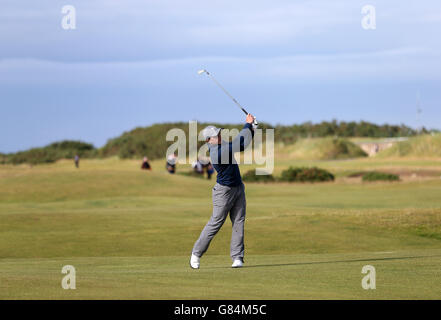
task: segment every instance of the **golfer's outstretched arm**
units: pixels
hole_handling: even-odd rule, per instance
[[[230,145],[230,152],[234,152],[243,151],[249,145],[252,140],[254,135],[254,131],[252,125],[254,118],[251,114],[248,114],[246,119],[246,123],[243,128],[240,132],[235,138]]]
[[[254,131],[252,125],[254,118],[252,115],[247,115],[247,122],[239,133],[231,143],[226,142],[221,144],[218,148],[213,148],[213,150],[210,150],[210,155],[214,164],[228,164],[235,163],[234,157],[234,153],[242,151],[249,145],[252,140],[254,135]]]

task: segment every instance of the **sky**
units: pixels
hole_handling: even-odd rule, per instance
[[[20,0],[2,0],[0,14],[0,153],[14,152],[66,139],[86,141],[100,148],[108,140],[134,128],[160,122],[188,121],[240,123],[245,117],[221,90],[205,76],[198,75],[197,71],[205,67],[250,112],[260,121],[275,125],[336,120],[397,124],[441,129],[441,2],[437,0],[404,2],[400,0],[375,1],[365,0],[273,0],[212,1],[154,0]],[[375,29],[364,29],[362,7],[372,5],[375,9]],[[64,5],[72,5],[75,9],[75,29],[63,29]],[[417,103],[423,111],[417,120]]]

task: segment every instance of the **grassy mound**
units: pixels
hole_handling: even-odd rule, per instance
[[[367,155],[360,147],[346,139],[327,137],[325,138],[316,138],[302,139],[298,141],[289,149],[290,157],[298,159],[315,159],[320,160],[343,159],[362,157],[366,157]]]
[[[409,138],[409,140],[396,143],[396,144],[389,148],[380,152],[376,157],[384,157],[382,158],[394,157],[441,157],[441,134],[434,135],[423,135]]]

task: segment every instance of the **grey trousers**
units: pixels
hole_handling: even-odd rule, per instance
[[[232,233],[230,249],[230,255],[232,260],[239,259],[243,260],[244,254],[244,228],[246,209],[245,189],[243,184],[235,187],[229,187],[216,183],[212,190],[213,206],[213,212],[210,219],[202,231],[199,238],[194,245],[192,253],[200,258],[207,250],[211,241],[223,225],[229,212],[232,225]]]

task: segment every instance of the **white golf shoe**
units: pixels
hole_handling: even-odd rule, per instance
[[[195,269],[199,269],[200,263],[200,258],[193,254],[191,255],[190,264],[191,268]]]
[[[232,265],[232,268],[241,268],[243,265],[243,261],[240,259],[235,259]]]

